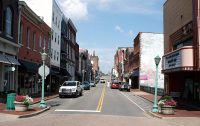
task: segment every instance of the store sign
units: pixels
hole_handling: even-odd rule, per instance
[[[179,67],[181,66],[181,55],[180,51],[178,51],[176,52],[171,54],[165,57],[165,69],[169,69]]]

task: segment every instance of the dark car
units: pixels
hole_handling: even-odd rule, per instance
[[[126,91],[130,92],[130,87],[129,83],[125,83],[127,82],[123,83],[122,83],[119,89],[121,91]]]
[[[83,89],[86,90],[90,90],[90,83],[86,81],[85,81],[81,83]]]

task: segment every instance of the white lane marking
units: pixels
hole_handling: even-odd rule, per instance
[[[137,103],[132,100],[126,95],[124,93],[120,92],[122,94],[130,101],[134,104],[144,112],[146,111],[137,104]]]
[[[57,109],[54,111],[63,112],[91,112],[95,113],[96,112],[97,113],[101,111],[91,110],[69,110],[61,109]]]

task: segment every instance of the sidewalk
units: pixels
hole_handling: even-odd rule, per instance
[[[200,117],[200,108],[193,108],[186,106],[177,106],[175,109],[175,114],[173,115],[166,115],[158,113],[154,113],[150,112],[148,113],[151,114],[153,116],[160,118],[175,117]],[[154,95],[143,91],[141,91],[137,89],[133,89],[132,91],[134,95],[140,96],[141,97],[153,103],[154,97]],[[158,96],[158,100],[160,97],[162,96]]]
[[[35,103],[36,104],[39,103],[41,99],[41,96],[37,96],[33,98],[33,106],[32,104],[28,111],[22,112],[18,112],[14,110],[7,110],[6,108],[6,104],[2,103],[0,103],[0,114],[6,114],[15,115],[19,117],[17,118],[23,118],[33,116],[41,113],[50,109],[50,107],[44,108],[43,109],[38,107],[33,107]],[[44,98],[45,102],[47,100],[49,100],[53,98],[58,97],[58,94],[49,94],[45,96]]]

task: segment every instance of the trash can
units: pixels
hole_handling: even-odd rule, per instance
[[[16,93],[11,93],[7,94],[7,99],[6,106],[7,110],[14,110],[15,108],[14,102],[15,100]]]

